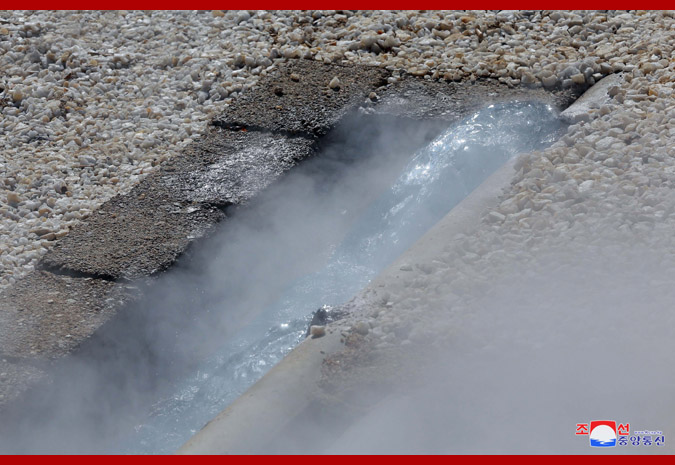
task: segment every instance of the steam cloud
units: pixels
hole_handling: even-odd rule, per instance
[[[668,439],[673,430],[675,374],[671,368],[675,351],[673,337],[675,290],[668,280],[675,268],[675,261],[656,250],[633,243],[592,245],[588,236],[540,254],[536,263],[519,264],[495,283],[490,294],[475,297],[472,314],[436,322],[453,326],[449,348],[427,358],[425,371],[409,370],[421,378],[411,384],[403,383],[323,451],[334,453],[609,453],[589,447],[589,436],[575,436],[576,424],[605,419],[630,424],[632,430],[662,430],[665,435],[665,446],[619,446],[610,453],[673,453]]]
[[[497,276],[489,293],[471,296],[469,313],[438,312],[437,327],[452,327],[437,352],[427,351],[422,370],[414,356],[400,374],[401,383],[385,393],[369,393],[379,400],[368,413],[323,442],[302,443],[308,431],[290,430],[278,442],[297,445],[293,452],[379,453],[589,453],[588,438],[575,436],[575,424],[596,419],[612,419],[666,432],[666,448],[639,447],[639,453],[672,451],[669,445],[674,403],[668,395],[675,387],[672,365],[675,343],[670,333],[675,317],[672,306],[675,289],[667,280],[675,269],[675,262],[656,251],[631,243],[610,243],[600,246],[581,236],[538,253],[536,262],[519,263]],[[176,381],[197,370],[204,358],[228,343],[256,341],[272,326],[296,322],[277,336],[291,345],[303,335],[305,320],[289,314],[264,315],[264,310],[290,282],[322,266],[367,205],[394,181],[413,152],[440,132],[441,127],[384,120],[354,118],[323,144],[321,156],[304,163],[249,206],[227,212],[231,217],[215,236],[198,247],[176,268],[145,289],[141,301],[126,309],[74,357],[54,367],[55,381],[0,418],[0,452],[84,452],[143,451],[143,446],[133,446],[133,432],[156,402],[171,393]],[[207,398],[205,410],[182,415],[197,430],[246,386],[236,384],[226,399]],[[163,438],[165,444],[146,444],[147,451],[171,452],[185,440],[183,425],[152,436]],[[243,376],[260,376],[265,369],[241,363]],[[284,354],[276,352],[267,361],[271,364]]]

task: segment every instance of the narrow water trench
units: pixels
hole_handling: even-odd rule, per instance
[[[563,127],[553,108],[538,102],[491,105],[448,128],[387,118],[352,116],[323,141],[319,154],[293,170],[249,205],[232,210],[216,235],[193,249],[176,267],[143,289],[143,297],[86,343],[78,355],[58,364],[54,384],[35,392],[0,420],[0,450],[10,452],[81,452],[168,453],[175,450],[196,431],[243,392],[303,339],[311,312],[324,305],[340,305],[350,298],[513,155],[546,147],[558,137]]]

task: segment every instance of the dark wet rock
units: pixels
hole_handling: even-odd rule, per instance
[[[376,88],[386,83],[388,72],[382,69],[368,66],[344,66],[308,60],[293,60],[261,80],[256,87],[246,92],[239,98],[220,116],[214,119],[214,124],[226,128],[241,128],[307,135],[321,135],[327,133],[341,118],[347,112],[357,106]]]
[[[348,315],[347,311],[339,307],[336,308],[328,306],[324,306],[312,313],[312,318],[309,324],[305,335],[306,337],[311,335],[311,329],[313,326],[317,327],[324,326],[330,323],[340,320]]]

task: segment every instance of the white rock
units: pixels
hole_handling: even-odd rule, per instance
[[[490,222],[502,222],[504,221],[506,217],[502,214],[496,211],[491,211],[488,215],[487,217]]]
[[[355,324],[351,326],[351,331],[353,332],[364,336],[368,334],[370,330],[370,328],[369,324],[363,321],[360,321],[355,323]]]
[[[613,137],[604,137],[596,142],[595,145],[595,149],[599,151],[603,151],[603,152],[607,150],[613,145],[616,143],[621,143],[619,140]]]
[[[593,188],[595,184],[596,183],[592,180],[586,180],[579,184],[579,188],[578,189],[580,193],[585,194],[589,193]]]
[[[79,165],[85,167],[89,166],[93,166],[96,164],[96,160],[94,157],[86,155],[81,155],[83,156],[78,157]]]

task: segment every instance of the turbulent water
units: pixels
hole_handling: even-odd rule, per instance
[[[152,412],[123,442],[114,447],[116,452],[153,453],[171,452],[179,447],[204,424],[241,394],[302,340],[309,318],[306,311],[326,305],[338,305],[350,299],[378,273],[511,157],[519,153],[539,149],[553,142],[563,128],[554,110],[545,104],[521,102],[508,104],[491,105],[449,128],[424,148],[417,151],[392,185],[363,211],[339,243],[330,244],[323,267],[290,283],[273,304],[267,305],[264,311],[189,376],[173,386],[172,393],[153,405]]]

